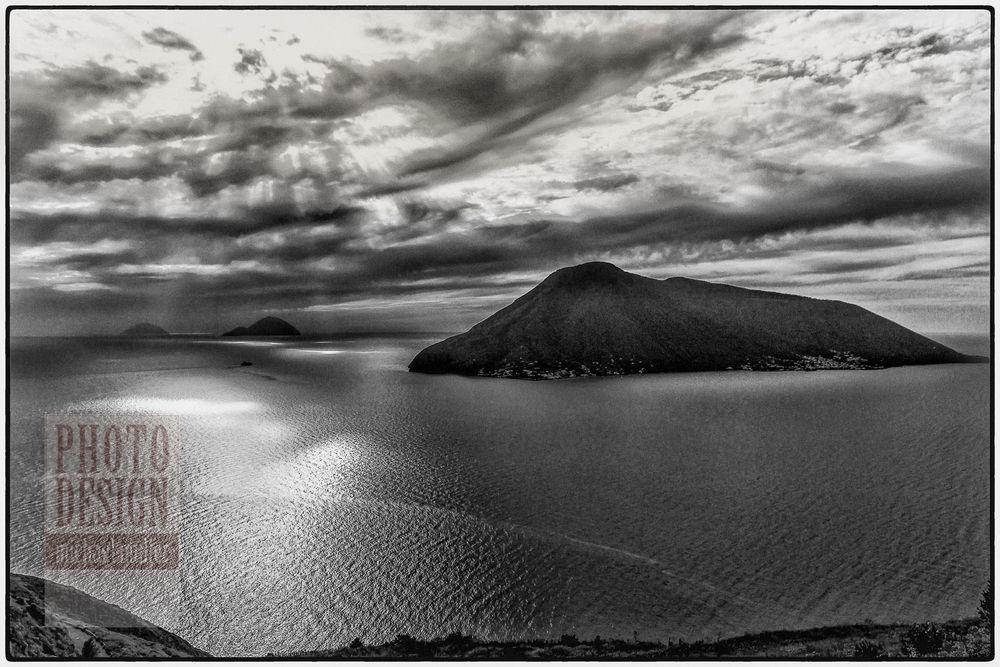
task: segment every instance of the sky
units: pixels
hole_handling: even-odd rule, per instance
[[[921,332],[982,332],[990,327],[990,15],[984,10],[577,10],[420,11],[20,9],[9,15],[9,310],[11,335],[113,334],[140,320],[177,332],[218,333],[270,313],[310,333],[345,331],[461,331],[506,305],[558,268],[598,259],[656,279],[679,275],[746,287],[850,301]]]

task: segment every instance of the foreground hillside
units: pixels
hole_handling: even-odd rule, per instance
[[[413,359],[408,369],[415,372],[536,379],[685,371],[871,369],[916,364],[956,363],[986,360],[962,354],[855,305],[679,278],[656,280],[629,273],[607,263],[593,262],[556,271],[531,291],[466,332],[427,347]]]
[[[617,659],[656,660],[686,658],[795,658],[800,659],[823,658],[964,658],[991,659],[993,654],[989,627],[978,619],[968,619],[936,625],[878,625],[870,624],[829,627],[798,631],[780,631],[749,635],[712,642],[673,642],[669,644],[596,638],[584,641],[568,634],[555,641],[542,640],[502,642],[483,641],[458,634],[423,642],[403,634],[387,644],[368,646],[357,640],[349,646],[331,650],[297,653],[292,658],[362,659],[564,660],[571,659]]]
[[[7,655],[12,658],[130,657],[145,658],[192,658],[209,656],[179,637],[117,607],[69,587],[27,575],[8,574]]]
[[[582,639],[564,634],[559,640],[485,641],[455,633],[439,639],[419,640],[404,634],[385,644],[367,645],[358,640],[345,647],[296,653],[285,657],[339,659],[537,659],[542,660],[597,659],[752,658],[822,658],[937,657],[987,659],[993,656],[991,628],[993,590],[988,588],[980,607],[981,618],[923,625],[849,625],[798,631],[779,631],[748,635],[712,642],[648,642],[598,638]],[[212,657],[179,637],[121,609],[72,588],[27,575],[8,574],[8,634],[7,655],[11,658],[205,658]]]

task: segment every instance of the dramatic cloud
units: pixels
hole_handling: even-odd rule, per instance
[[[158,27],[150,31],[142,33],[144,39],[152,44],[157,45],[169,50],[181,50],[190,52],[190,60],[195,61],[202,60],[204,56],[198,48],[188,40],[179,34],[161,27]]]
[[[73,105],[77,111],[94,108],[106,100],[120,100],[167,81],[167,76],[156,66],[138,66],[128,72],[91,61],[61,68],[49,67],[40,72],[13,74],[10,81],[10,105],[9,109],[12,144],[10,148],[12,167],[16,167],[26,155],[49,144],[56,139],[64,119],[70,112],[67,105]]]
[[[40,77],[36,75],[23,75],[12,81],[12,87],[19,98],[23,95],[43,96],[54,101],[74,100],[95,102],[105,98],[123,98],[133,93],[137,93],[157,84],[164,83],[167,79],[166,75],[155,66],[138,66],[132,71],[124,71],[92,61],[80,65],[69,67],[48,69]]]
[[[261,51],[254,49],[247,49],[239,48],[238,52],[241,58],[234,66],[235,71],[241,74],[246,74],[253,73],[260,74],[266,66],[266,62]]]
[[[577,189],[584,190],[590,190],[609,191],[618,189],[639,181],[639,177],[635,174],[613,174],[615,175],[597,176],[576,181],[574,185]]]
[[[8,109],[9,142],[7,147],[9,163],[12,170],[16,171],[21,164],[25,156],[35,151],[46,147],[58,136],[60,120],[58,111],[42,102],[35,102],[23,98],[19,99],[14,97]]]
[[[679,11],[551,10],[130,12],[94,10],[16,10],[11,17],[10,96],[10,241],[12,329],[17,332],[117,330],[140,315],[179,330],[212,330],[222,317],[239,322],[267,309],[319,331],[337,326],[339,315],[374,327],[461,328],[490,313],[560,266],[600,258],[658,278],[676,274],[853,301],[923,330],[987,326],[990,257],[990,15],[974,10]],[[56,48],[52,25],[73,25],[75,49]]]
[[[405,42],[412,38],[410,34],[401,29],[382,26],[377,26],[365,29],[365,34],[387,42],[398,43]]]

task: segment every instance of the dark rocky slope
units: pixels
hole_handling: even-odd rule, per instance
[[[57,584],[32,576],[10,573],[8,577],[8,656],[14,658],[60,658],[77,657],[100,658],[185,658],[210,657],[181,638],[115,606],[92,597],[73,588]]]
[[[816,659],[889,659],[912,658],[989,659],[993,657],[992,625],[987,621],[969,618],[939,624],[893,625],[861,624],[816,628],[804,630],[767,632],[717,640],[653,642],[649,641],[593,638],[587,639],[565,634],[558,640],[530,640],[488,641],[455,633],[435,639],[423,640],[401,634],[388,643],[367,645],[359,639],[344,647],[293,654],[293,658],[348,660],[533,660],[615,660],[744,659],[776,658],[805,660]],[[938,641],[910,641],[929,634]]]
[[[279,318],[269,316],[261,319],[248,327],[238,327],[222,334],[224,336],[297,336],[301,334],[296,328],[287,322]]]
[[[134,325],[123,331],[121,335],[126,336],[164,336],[170,334],[166,330],[156,325],[149,323],[143,322]]]
[[[593,262],[556,271],[531,291],[466,332],[423,349],[408,366],[415,372],[540,379],[581,376],[686,371],[757,370],[870,369],[915,364],[954,363],[986,360],[962,354],[853,304],[735,287],[684,278],[657,280],[631,274],[605,262]]]

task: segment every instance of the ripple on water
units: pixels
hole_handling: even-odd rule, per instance
[[[175,341],[169,349],[113,343],[75,346],[65,360],[72,382],[44,370],[60,349],[12,360],[11,559],[14,571],[40,572],[40,420],[50,412],[182,415],[185,491],[180,594],[143,577],[113,578],[78,573],[61,579],[167,626],[212,653],[237,655],[327,647],[359,637],[371,641],[460,630],[485,637],[587,635],[694,638],[845,622],[941,619],[972,614],[989,570],[989,367],[977,366],[920,367],[873,372],[692,374],[541,383],[405,374],[405,363],[424,342],[304,341],[264,346]],[[230,368],[244,358],[253,361],[253,374]]]

